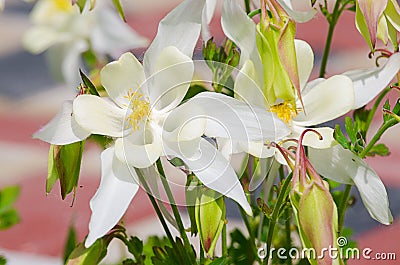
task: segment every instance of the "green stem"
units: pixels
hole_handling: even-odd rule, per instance
[[[248,17],[252,18],[256,15],[261,14],[261,9],[257,9],[255,10],[251,11],[253,12],[248,13]]]
[[[386,95],[391,89],[390,86],[383,91],[382,92],[379,96],[375,102],[368,115],[366,123],[365,131],[367,132],[369,128],[373,118],[374,117],[378,107],[381,102]]]
[[[275,226],[278,218],[282,203],[283,203],[287,196],[287,192],[286,192],[288,188],[292,178],[292,173],[286,177],[286,178],[279,193],[276,203],[273,210],[269,224],[267,237],[266,244],[266,259],[265,259],[268,263],[272,240]]]
[[[166,179],[162,164],[160,159],[158,159],[156,163],[159,174],[160,173],[162,182],[168,198],[175,218],[177,223],[180,234],[185,246],[189,246],[191,245],[188,239],[180,214],[170,188],[167,179]]]
[[[345,189],[342,195],[338,211],[338,232],[341,233],[343,227],[345,214],[348,206],[348,201],[349,199],[352,186],[351,184],[347,184],[349,185],[345,185]]]
[[[247,14],[249,14],[251,10],[250,5],[250,0],[244,0],[245,4],[245,9]]]
[[[289,252],[292,246],[291,235],[291,214],[289,208],[285,210],[285,234],[286,238],[285,242],[286,246],[286,253],[290,253]],[[289,257],[286,262],[287,265],[292,265],[292,261]]]
[[[373,147],[380,139],[384,132],[388,129],[393,126],[398,122],[396,119],[393,119],[383,124],[379,129],[365,148],[359,155],[359,157],[364,158],[365,158],[368,153]]]
[[[227,224],[225,223],[222,230],[222,237],[221,241],[223,242],[221,242],[222,248],[222,256],[225,257],[228,255],[227,244]]]
[[[327,18],[329,25],[328,33],[326,41],[323,55],[321,64],[320,69],[319,78],[324,78],[326,71],[327,64],[331,47],[331,46],[334,30],[336,26],[339,17],[341,13],[339,9],[340,3],[341,1],[337,0],[334,9],[332,13],[327,16]]]
[[[240,205],[238,205],[243,222],[244,222],[249,235],[249,240],[250,246],[255,256],[257,253],[257,251],[255,243],[255,239],[251,229],[249,221],[246,214],[243,209],[242,209]]]
[[[200,265],[204,265],[205,261],[204,256],[204,250],[200,239],[199,245],[200,243]]]
[[[157,203],[155,199],[152,195],[151,191],[140,169],[135,168],[135,171],[146,192],[152,204],[153,208],[154,208],[159,219],[161,223],[172,246],[175,246],[175,242],[169,229],[165,220]]]

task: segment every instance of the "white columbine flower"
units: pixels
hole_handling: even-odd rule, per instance
[[[116,12],[109,7],[104,1],[100,1],[94,9],[89,11],[89,2],[81,14],[77,5],[72,5],[70,0],[38,0],[30,15],[33,27],[27,31],[23,41],[25,48],[31,52],[37,54],[47,50],[48,52],[50,67],[56,76],[63,80],[69,85],[77,87],[79,80],[78,68],[82,65],[80,57],[82,53],[91,49],[99,55],[109,54],[118,56],[123,52],[130,49],[146,46],[148,42],[145,38],[140,36],[125,23],[121,19]]]
[[[238,100],[221,94],[206,92],[197,95],[186,102],[181,103],[190,85],[194,70],[194,64],[191,57],[201,29],[202,13],[205,1],[189,0],[182,3],[162,20],[156,37],[145,54],[143,67],[131,53],[124,53],[118,61],[109,63],[101,70],[101,81],[110,98],[104,98],[92,95],[80,95],[73,101],[72,113],[70,111],[71,102],[65,103],[64,110],[34,136],[53,144],[65,144],[86,138],[90,133],[110,136],[115,138],[115,145],[102,152],[102,178],[100,187],[91,201],[92,214],[86,246],[90,246],[96,239],[106,234],[119,220],[126,210],[137,190],[138,184],[136,174],[131,166],[144,169],[150,167],[160,156],[179,157],[196,175],[204,185],[238,202],[249,215],[251,210],[237,176],[227,160],[202,136],[215,137],[225,137],[230,136],[242,141],[272,141],[286,136],[289,132],[285,124],[271,114],[259,108],[250,106]]]
[[[287,138],[297,138],[309,126],[315,126],[339,117],[351,110],[363,106],[371,100],[385,88],[400,69],[400,54],[394,54],[383,67],[366,70],[352,71],[325,79],[317,79],[307,83],[310,74],[313,67],[313,53],[311,48],[306,42],[298,40],[295,41],[299,73],[299,78],[304,109],[297,114],[284,104],[269,106],[265,100],[261,90],[263,82],[263,66],[259,56],[256,44],[256,28],[254,22],[248,18],[241,8],[232,1],[226,0],[224,6],[222,24],[225,34],[236,43],[241,50],[241,59],[240,64],[242,68],[236,79],[234,89],[238,97],[254,105],[259,106],[276,113],[281,118],[290,125],[292,132]],[[304,145],[309,146],[310,154],[319,154],[310,156],[310,160],[317,171],[326,177],[344,183],[355,184],[360,192],[362,200],[373,218],[384,224],[392,223],[392,217],[388,205],[387,193],[383,184],[375,172],[361,159],[350,159],[350,152],[337,144],[333,137],[333,129],[328,127],[315,128],[323,136],[323,140],[319,141],[317,134],[307,134],[303,141]],[[236,151],[245,151],[259,157],[267,157],[273,155],[274,151],[261,146],[259,142],[254,144],[257,148],[247,149],[240,146]],[[338,177],[337,168],[349,169],[345,175]],[[300,101],[296,106],[301,107]]]

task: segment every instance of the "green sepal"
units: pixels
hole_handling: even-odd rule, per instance
[[[46,192],[49,193],[57,179],[61,180],[60,181],[61,193],[62,199],[65,199],[67,195],[73,191],[77,187],[78,183],[79,176],[82,157],[84,146],[85,141],[82,141],[70,144],[61,146],[56,145],[52,145],[50,148],[48,163],[48,175],[46,183]]]
[[[123,20],[125,23],[126,21],[126,19],[124,11],[122,6],[120,0],[112,0],[113,3],[116,9],[120,16]]]
[[[195,211],[197,229],[199,233],[202,246],[206,253],[209,258],[213,257],[213,253],[218,239],[222,231],[223,226],[225,225],[226,211],[224,199],[220,194],[208,188],[204,188],[204,189],[199,195],[196,200]]]
[[[356,26],[359,31],[367,43],[371,51],[374,51],[374,49],[370,34],[368,28],[366,20],[360,9],[358,2],[359,1],[355,1],[356,3]]]
[[[83,82],[85,86],[88,90],[89,94],[93,95],[100,96],[95,86],[87,76],[83,73],[81,69],[79,69],[79,72]]]
[[[76,0],[75,3],[79,8],[80,12],[82,13],[86,4],[87,0]]]

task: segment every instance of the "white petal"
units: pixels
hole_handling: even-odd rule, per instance
[[[107,136],[116,137],[122,137],[124,134],[125,123],[124,125],[125,117],[125,110],[119,108],[111,103],[108,102],[100,97],[92,95],[80,95],[74,100],[73,105],[73,111],[75,118],[79,125],[94,134],[99,134]]]
[[[65,81],[67,85],[74,88],[79,86],[80,81],[79,70],[82,66],[81,54],[88,49],[88,44],[82,40],[69,45],[66,43],[65,48],[66,53],[62,61],[62,73]]]
[[[206,129],[207,120],[205,118],[205,112],[201,106],[192,104],[188,104],[184,103],[179,107],[169,112],[162,125],[163,131],[163,138],[169,141],[173,141],[177,142],[182,141],[189,141],[201,137],[204,133]]]
[[[225,0],[224,3],[221,20],[221,25],[224,32],[226,36],[230,39],[240,48],[241,54],[240,61],[240,65],[243,65],[245,61],[249,60],[249,59],[253,61],[257,69],[262,69],[262,65],[258,52],[256,44],[256,26],[254,22],[250,19],[242,8],[238,5],[237,1],[233,0]]]
[[[203,10],[202,19],[202,32],[201,30],[202,40],[205,42],[209,40],[212,37],[209,31],[209,24],[211,21],[213,17],[217,2],[216,0],[206,0],[206,4]]]
[[[317,125],[337,118],[351,110],[354,104],[354,94],[353,85],[350,79],[345,76],[337,75],[339,76],[334,76],[322,82],[316,86],[307,93],[302,95],[305,110],[297,115],[293,120],[294,123],[299,126],[308,126]]]
[[[134,171],[129,169],[126,165],[118,160],[114,155],[114,148],[112,147],[102,152],[101,156],[102,164],[102,173],[100,185],[96,193],[90,202],[90,207],[92,211],[89,226],[89,233],[85,242],[85,247],[91,246],[96,240],[104,235],[117,224],[127,209],[131,201],[137,192],[139,187],[135,180]]]
[[[80,141],[86,139],[91,133],[80,126],[76,122],[72,113],[72,101],[65,101],[62,106],[61,110],[57,114],[51,121],[38,131],[33,134],[33,138],[36,138],[51,144],[60,145],[64,145]]]
[[[371,217],[384,224],[390,224],[393,219],[389,208],[389,204],[385,187],[376,172],[367,165],[367,163],[350,151],[345,149],[341,145],[337,145],[332,148],[326,149],[317,149],[309,148],[308,152],[310,160],[315,169],[323,176],[341,183],[348,184],[355,184],[359,190],[361,198]]]
[[[145,78],[142,66],[140,63],[132,53],[129,52],[124,54],[116,61],[110,63],[103,67],[100,73],[101,77],[101,81],[109,96],[121,107],[129,105],[129,101],[126,97],[129,91],[135,92],[139,89],[140,85],[144,82]]]
[[[161,140],[158,135],[155,134],[150,130],[145,129],[141,131],[136,131],[132,133],[133,134],[123,138],[117,139],[115,145],[116,155],[120,160],[125,162],[134,167],[139,168],[146,168],[153,164],[160,156],[162,151],[162,144]]]
[[[309,78],[313,68],[314,62],[314,56],[313,51],[310,45],[306,42],[305,41],[296,39],[295,42],[296,56],[298,68],[298,73],[299,77],[300,87],[302,89],[304,88]]]
[[[103,53],[109,53],[121,52],[140,47],[144,47],[148,44],[148,40],[137,33],[126,23],[123,22],[116,12],[114,12],[105,6],[94,9],[94,11],[96,14],[96,25],[91,32],[91,39],[93,48],[96,52]]]
[[[314,130],[318,132],[322,136],[322,140],[320,140],[318,135],[316,133],[310,132],[306,133],[304,136],[302,144],[306,146],[313,147],[313,148],[322,149],[329,148],[337,144],[333,136],[334,131],[335,130],[329,127],[321,127],[319,128],[311,128]],[[300,139],[299,138],[300,136],[303,131],[307,129],[308,128],[296,126],[294,124],[292,136],[291,134],[290,138]]]
[[[193,146],[193,148],[200,148],[200,156],[196,156],[193,158],[180,154],[179,150],[171,150],[178,157],[180,157],[189,168],[199,179],[204,185],[234,200],[245,210],[247,214],[252,215],[252,210],[247,200],[242,187],[235,172],[228,162],[216,148],[205,139],[201,139],[199,146]]]
[[[311,9],[307,11],[298,11],[294,10],[291,4],[291,0],[278,0],[279,4],[283,7],[290,17],[294,19],[297,22],[302,23],[306,22],[310,20],[317,14],[317,10],[315,9]]]
[[[260,76],[259,76],[254,64],[252,60],[247,60],[238,74],[236,79],[234,85],[235,98],[239,99],[249,104],[260,107],[265,108],[267,105],[265,97],[262,91],[262,85]]]
[[[147,85],[149,88],[150,103],[153,108],[166,112],[176,107],[183,99],[189,87],[193,77],[194,67],[193,61],[187,56],[181,52],[174,46],[170,46],[160,51],[159,55],[153,63],[154,74],[147,81]]]
[[[174,46],[184,54],[191,58],[193,54],[194,49],[199,37],[201,29],[203,8],[205,4],[205,0],[188,0],[183,2],[169,13],[169,14],[160,21],[157,34],[151,45],[147,50],[144,57],[144,67],[146,76],[150,76],[154,71],[152,65],[163,49],[169,46]]]
[[[389,85],[391,81],[400,70],[400,53],[394,53],[388,60],[385,65],[378,68],[374,68],[370,69],[349,71],[342,74],[348,76],[352,80],[354,85],[355,101],[353,108],[354,109],[360,108],[368,103],[380,93],[384,89]]]
[[[247,142],[252,141],[257,142],[269,140],[270,141],[275,141],[282,138],[290,133],[290,131],[284,122],[283,122],[274,115],[264,109],[252,106],[235,99],[222,94],[207,92],[203,92],[195,96],[184,104],[186,108],[195,105],[203,107],[203,110],[207,119],[207,126],[205,134],[210,137],[222,137]]]
[[[66,37],[61,34],[47,27],[36,27],[27,31],[23,39],[23,43],[24,47],[30,52],[37,54],[42,52],[46,50],[53,45],[61,41]]]

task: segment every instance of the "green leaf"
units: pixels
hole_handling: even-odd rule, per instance
[[[353,115],[355,127],[359,133],[361,133],[362,136],[365,140],[367,128],[367,123],[369,115],[371,111],[366,109],[365,106],[364,107],[357,109],[353,112]]]
[[[126,21],[126,19],[124,11],[122,6],[120,0],[112,0],[113,3],[116,9],[120,16],[124,21],[125,23]]]
[[[243,265],[254,264],[257,258],[251,247],[251,245],[255,243],[253,242],[249,242],[249,238],[248,240],[239,229],[236,229],[230,233],[231,241],[230,247],[228,249],[228,253],[232,260],[232,264],[239,265]]]
[[[226,265],[230,263],[230,259],[227,257],[221,257],[219,258],[214,259],[211,263],[207,264],[209,265]]]
[[[130,237],[130,239],[126,241],[125,242],[129,252],[135,257],[135,263],[131,263],[133,264],[140,265],[144,265],[145,263],[146,256],[144,255],[143,254],[143,243],[139,238],[135,237]]]
[[[376,156],[374,155],[382,156],[386,156],[390,155],[390,153],[389,149],[385,144],[381,143],[382,144],[377,144],[371,148],[367,155],[368,156]]]
[[[341,130],[340,125],[336,124],[334,132],[334,139],[346,149],[350,149],[350,145],[348,139],[346,138]]]
[[[153,248],[154,256],[150,258],[154,265],[177,264],[196,264],[196,255],[193,246],[191,246],[190,251],[187,251],[180,238],[176,238],[175,247],[166,246],[162,247],[154,246]]]
[[[77,244],[77,237],[76,232],[73,226],[72,225],[69,227],[67,239],[64,249],[64,263],[66,263],[68,259],[68,258],[75,248]]]
[[[20,219],[19,215],[16,209],[10,209],[0,214],[0,230],[4,230],[8,229],[18,223],[19,223]]]
[[[90,80],[82,71],[83,70],[79,69],[80,75],[83,82],[86,87],[87,88],[88,88],[90,94],[94,95],[99,96],[99,94],[95,86]]]
[[[387,99],[383,107],[384,110],[386,110],[390,111],[391,109],[390,103],[388,99]],[[391,118],[392,117],[388,114],[384,112],[383,117],[384,123],[388,122]]]
[[[1,190],[0,191],[0,230],[4,230],[9,228],[18,223],[20,220],[19,214],[13,205],[19,196],[20,190],[19,186],[9,186],[11,187],[6,187]]]
[[[6,265],[7,262],[6,258],[0,255],[0,265]]]
[[[345,120],[345,127],[347,134],[349,137],[352,144],[355,144],[357,141],[357,131],[355,127],[351,118],[350,117],[346,117]]]
[[[8,186],[10,187],[6,187],[1,190],[0,191],[0,214],[9,210],[13,207],[13,205],[16,201],[20,193],[20,187],[18,186]]]

